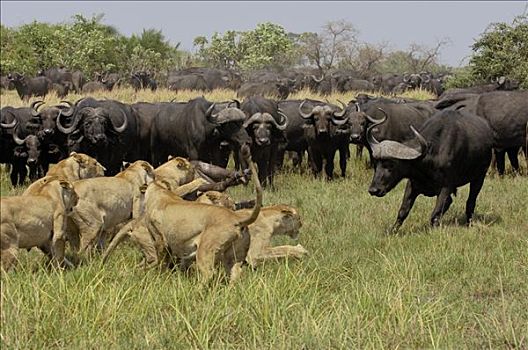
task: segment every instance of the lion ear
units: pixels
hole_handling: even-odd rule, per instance
[[[70,155],[70,157],[74,158],[75,161],[79,163],[83,163],[83,158],[79,154],[75,152],[71,152]]]
[[[148,184],[142,184],[144,185],[140,186],[140,191],[141,193],[145,193],[148,187]]]
[[[165,180],[160,180],[160,181],[165,188],[170,191],[172,190],[171,186],[169,182]]]
[[[59,182],[60,186],[66,189],[71,189],[72,187],[71,183],[67,181],[61,180]]]
[[[188,169],[188,167],[187,163],[183,158],[179,158],[178,160],[177,158],[177,168],[182,169]]]
[[[290,215],[294,215],[295,213],[293,209],[287,208],[283,208],[285,209],[281,209],[281,213]]]

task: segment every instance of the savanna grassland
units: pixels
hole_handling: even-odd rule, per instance
[[[351,158],[346,178],[328,182],[287,168],[276,177],[276,190],[264,190],[264,204],[284,203],[298,207],[303,219],[299,242],[311,252],[303,261],[268,262],[253,271],[246,267],[237,284],[227,285],[217,282],[207,286],[199,284],[194,274],[143,269],[138,266],[142,256],[132,244],[122,245],[103,267],[99,256],[73,270],[59,271],[46,268],[44,256],[38,251],[23,252],[16,270],[1,274],[1,349],[41,349],[45,348],[94,349],[141,348],[264,349],[439,348],[444,349],[485,348],[528,349],[528,177],[509,174],[502,178],[490,172],[477,201],[474,224],[469,228],[463,225],[468,188],[462,187],[438,229],[429,228],[429,216],[435,200],[420,196],[398,235],[386,235],[385,231],[394,222],[403,194],[404,182],[383,198],[370,197],[367,191],[372,175],[364,159]],[[166,90],[134,93],[132,89],[121,89],[114,92],[94,95],[128,102],[147,101],[187,100],[200,94],[191,92],[175,94]],[[16,93],[12,91],[1,96],[1,105],[23,106]],[[22,190],[11,190],[7,174],[2,170],[1,190],[2,196],[19,194]],[[253,198],[251,187],[228,189],[236,199]],[[235,96],[231,90],[203,94],[210,100],[221,101]],[[356,94],[329,96],[330,101],[347,101]],[[304,91],[290,98],[323,98]],[[49,105],[60,101],[55,95],[45,99]],[[419,92],[409,97],[428,98],[425,93]],[[282,237],[277,243],[295,243]],[[73,101],[81,96],[71,95],[67,99]]]

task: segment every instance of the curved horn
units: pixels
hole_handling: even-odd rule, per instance
[[[375,119],[368,115],[366,115],[367,120],[371,122],[372,123],[377,125],[382,123],[385,122],[386,119],[388,119],[388,115],[383,109],[379,108],[378,109],[383,112],[385,116],[381,119],[379,120]]]
[[[428,145],[428,144],[425,138],[411,125],[410,126],[411,131],[415,134],[420,146],[420,155],[424,154],[426,152]]]
[[[61,111],[60,109],[58,117],[57,115],[56,125],[59,130],[60,131],[65,134],[69,134],[76,130],[78,124],[81,119],[80,114],[81,113],[76,114],[72,123],[70,127],[66,127],[61,123],[62,109]],[[83,109],[89,110],[87,109],[93,110],[93,108],[91,107],[84,107]]]
[[[262,114],[259,112],[258,112],[254,114],[243,123],[243,128],[247,128],[250,125],[255,122],[260,121]]]
[[[31,115],[34,117],[38,117],[39,115],[38,108],[44,104],[45,104],[45,102],[41,100],[37,100],[37,101],[32,102],[30,106],[31,110]]]
[[[78,99],[74,104],[74,106],[78,106],[79,103],[86,99],[86,97],[85,97]]]
[[[6,112],[13,116],[13,121],[10,123],[1,123],[0,121],[0,127],[7,129],[10,129],[14,127],[18,124],[18,120],[16,119],[15,115],[10,112]]]
[[[230,105],[234,103],[236,104],[236,108],[239,109],[240,109],[241,104],[239,100],[235,99],[234,99],[230,102],[229,102],[227,106],[228,108],[232,106]]]
[[[308,113],[310,114],[305,114],[302,110],[302,108],[306,100],[302,100],[304,101],[299,105],[298,110],[302,118],[307,119],[311,118],[312,116],[312,112]]]
[[[322,77],[318,79],[315,75],[311,75],[311,77],[315,82],[320,83],[323,81],[324,77],[324,75],[320,76]]]
[[[281,131],[285,130],[286,127],[288,122],[287,119],[282,123],[284,124],[278,124],[274,117],[270,114],[266,112],[262,114],[263,118],[263,121],[266,122],[272,123],[274,127]],[[284,118],[283,114],[282,116],[281,114],[282,119]]]
[[[338,99],[336,100],[342,105],[342,109],[346,109],[347,108],[347,104],[346,104],[342,101]]]
[[[333,119],[332,117],[333,121],[335,116],[336,117],[341,118],[345,116],[346,112],[346,105],[340,101],[339,101],[343,106],[342,110],[338,112],[337,111],[333,113]],[[348,119],[347,117],[346,119]]]
[[[20,139],[20,137],[18,135],[19,125],[17,125],[17,126],[13,133],[13,138],[14,142],[18,145],[23,145],[26,141],[29,136],[29,135],[24,138],[25,139]]]
[[[372,134],[372,129],[378,125],[382,124],[387,119],[386,117],[380,120],[376,120],[367,115],[367,117],[372,123],[367,129],[366,136],[367,134],[367,141],[373,151],[377,146],[378,148],[380,141],[376,140]]]
[[[217,103],[212,103],[205,113],[205,116],[207,120],[213,123],[217,123],[217,120],[218,114],[214,114],[212,113],[216,104]]]
[[[126,128],[128,124],[128,119],[126,113],[121,109],[120,108],[121,113],[123,116],[124,120],[121,126],[117,127],[116,127],[111,118],[110,120],[115,131],[119,133],[122,133]]]
[[[356,108],[356,112],[361,112],[360,106],[359,103],[356,102],[354,103]]]
[[[287,128],[289,122],[288,117],[288,116],[283,113],[279,108],[277,111],[279,116],[281,116],[282,122],[281,124],[277,123],[274,118],[273,121],[274,125],[278,130],[283,131]]]
[[[75,107],[71,102],[67,101],[60,101],[60,103],[66,103],[69,107],[69,109],[63,112],[61,108],[61,114],[67,117],[71,117],[73,115],[75,108]]]

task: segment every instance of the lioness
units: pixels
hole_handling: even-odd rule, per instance
[[[24,191],[23,195],[27,195],[38,194],[42,186],[55,179],[60,178],[66,181],[72,182],[77,180],[103,176],[105,169],[97,160],[87,155],[80,153],[72,152],[69,157],[61,161],[54,166],[47,172],[46,176],[34,182]]]
[[[250,238],[249,248],[243,245],[245,242],[241,241],[242,245],[236,248],[240,252],[247,250],[246,262],[253,267],[264,260],[290,257],[301,258],[309,252],[303,246],[299,244],[295,246],[287,245],[273,247],[271,244],[271,238],[276,235],[287,235],[296,240],[302,223],[300,217],[296,208],[285,205],[276,205],[262,208],[259,216],[255,222],[249,226]],[[237,204],[227,194],[213,191],[205,193],[198,198],[197,202],[224,206],[228,208],[236,208]]]
[[[80,198],[71,218],[80,238],[80,253],[91,249],[95,240],[102,237],[103,232],[108,230],[119,224],[126,222],[132,218],[134,202],[140,195],[140,186],[148,184],[154,180],[154,168],[146,161],[136,161],[123,171],[112,177],[99,177],[77,181],[73,183],[74,187]]]
[[[64,250],[66,234],[65,229],[67,216],[71,215],[72,209],[78,203],[78,196],[70,182],[62,180],[54,179],[42,186],[38,195],[6,197],[1,198],[0,213],[0,240],[2,269],[9,269],[16,261],[18,249],[22,248],[29,249],[33,247],[38,247],[59,265],[64,264]]]
[[[184,158],[178,157],[169,157],[169,160],[155,169],[155,176],[159,179],[163,179],[169,184],[172,189],[178,189],[177,194],[190,200],[195,199],[197,194],[212,190],[219,191],[223,191],[229,187],[237,185],[246,182],[244,173],[229,170],[216,166],[197,161],[190,161]],[[184,187],[187,184],[191,185]]]
[[[69,157],[60,161],[47,172],[45,176],[58,176],[63,178],[68,181],[75,181],[77,180],[104,176],[105,168],[95,159],[85,154],[81,153],[71,152]]]
[[[165,187],[168,187],[157,180],[150,184],[146,190],[144,200],[144,213],[140,219],[123,227],[111,243],[102,260],[106,261],[109,254],[121,240],[133,232],[149,263],[156,263],[162,253],[160,247],[164,248],[173,257],[177,259],[183,259],[196,254],[196,261],[199,272],[204,280],[210,279],[214,271],[214,265],[222,262],[231,281],[236,279],[240,271],[240,265],[245,260],[246,252],[242,251],[232,252],[234,243],[238,240],[249,240],[248,226],[257,220],[262,204],[262,189],[256,175],[255,167],[249,156],[249,150],[245,150],[245,154],[251,169],[256,191],[256,204],[253,209],[244,212],[231,210],[224,207],[185,201]]]

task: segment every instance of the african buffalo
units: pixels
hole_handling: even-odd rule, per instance
[[[97,159],[107,170],[105,174],[111,177],[121,171],[122,161],[137,161],[139,155],[138,144],[137,112],[129,106],[120,102],[111,100],[96,100],[92,98],[86,98],[76,103],[69,125],[65,125],[62,119],[63,112],[57,119],[57,128],[63,133],[68,134],[69,146],[69,152],[74,151],[84,153]]]
[[[487,121],[480,117],[464,111],[441,111],[428,119],[418,131],[411,124],[410,128],[415,137],[409,140],[402,142],[387,139],[380,142],[373,136],[373,129],[382,125],[386,118],[372,124],[367,131],[367,139],[373,156],[377,161],[374,175],[368,191],[373,196],[382,197],[390,191],[404,178],[408,179],[403,200],[396,221],[391,229],[392,233],[399,228],[407,217],[418,195],[437,196],[436,204],[429,222],[434,226],[439,225],[441,217],[448,209],[452,202],[451,195],[455,195],[458,187],[470,183],[470,190],[466,206],[466,223],[470,222],[473,215],[477,197],[482,187],[491,160],[492,140],[492,132]]]
[[[277,162],[278,151],[281,144],[285,144],[285,140],[284,131],[287,127],[288,121],[287,117],[277,108],[277,102],[258,96],[247,98],[241,105],[241,109],[246,114],[247,118],[243,125],[249,135],[252,139],[251,152],[253,161],[257,164],[258,170],[258,176],[262,186],[273,185],[273,178]]]
[[[33,78],[26,79],[24,75],[17,73],[13,75],[9,74],[8,79],[12,82],[16,89],[18,94],[21,99],[27,101],[33,96],[43,96],[47,95],[52,88],[52,81],[45,77],[41,76]]]
[[[158,166],[167,160],[169,155],[186,157],[192,160],[201,160],[207,162],[213,161],[211,153],[221,146],[219,140],[224,140],[235,146],[237,152],[242,145],[251,144],[251,139],[242,126],[246,116],[240,109],[225,104],[225,108],[217,108],[216,104],[208,101],[201,96],[186,103],[170,103],[162,107],[152,124],[151,133],[151,147],[153,166]]]
[[[519,164],[517,155],[519,148],[523,148],[525,155],[528,150],[525,142],[526,138],[526,123],[528,123],[528,91],[494,91],[480,94],[459,94],[447,96],[436,103],[436,108],[441,109],[458,110],[462,109],[480,116],[488,121],[493,132],[493,145],[496,157],[496,163],[499,174],[504,174],[505,166],[505,153],[508,153],[513,168],[517,171],[519,170]]]
[[[348,117],[345,117],[346,110],[341,110],[336,106],[327,104],[313,106],[308,114],[302,110],[305,103],[304,100],[298,107],[298,112],[305,121],[304,130],[304,134],[307,141],[309,158],[314,175],[320,174],[323,167],[323,160],[325,163],[325,172],[328,179],[333,179],[334,161],[335,154],[339,149],[340,157],[340,162],[341,176],[345,178],[346,170],[346,164],[349,153],[349,131],[347,125]]]
[[[409,128],[411,124],[418,128],[432,115],[436,112],[432,104],[428,102],[409,102],[399,101],[383,98],[362,100],[360,101],[364,103],[349,103],[346,109],[350,127],[350,142],[367,147],[371,160],[372,164],[374,160],[373,155],[366,138],[366,132],[369,126],[377,120],[387,116],[387,121],[373,130],[374,136],[379,140],[383,140],[387,139],[401,141],[405,140],[413,135]]]

